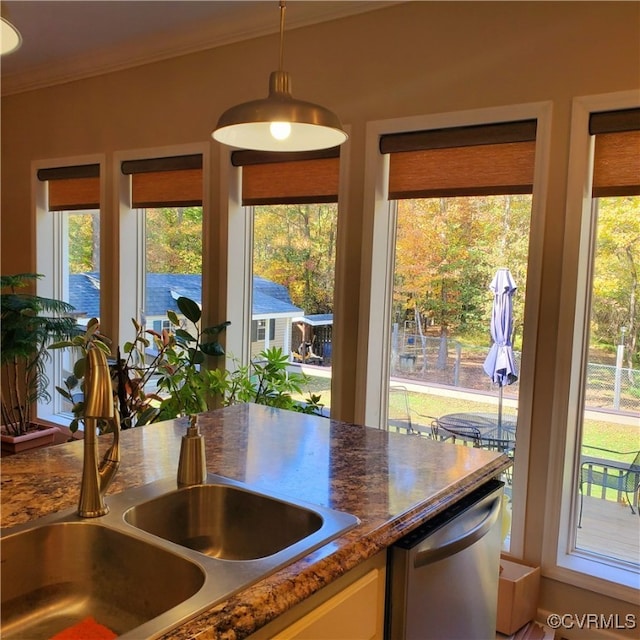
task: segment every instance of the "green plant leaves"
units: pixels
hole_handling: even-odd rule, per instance
[[[191,343],[196,342],[196,338],[190,334],[190,333],[185,330],[181,329],[177,329],[175,332],[176,337]]]
[[[202,332],[203,334],[216,336],[223,331],[229,326],[231,325],[231,321],[226,321],[222,323],[211,327],[204,328]]]
[[[199,305],[194,301],[188,298],[184,297],[179,297],[176,302],[179,309],[188,320],[195,324],[200,320],[201,316],[201,311]]]
[[[219,342],[215,341],[216,342],[209,342],[200,344],[201,351],[205,354],[209,356],[217,357],[225,355],[225,350]]]
[[[48,350],[50,344],[70,341],[77,331],[75,319],[69,315],[75,308],[66,302],[25,292],[15,292],[43,277],[39,274],[22,273],[13,275],[2,275],[0,282],[2,289],[0,296],[1,319],[1,338],[0,361],[2,369],[3,388],[1,398],[3,424],[11,435],[20,435],[26,432],[31,421],[31,408],[37,400],[48,402],[50,398],[46,365],[51,356]],[[6,393],[7,389],[21,390],[21,393]]]
[[[83,378],[85,374],[86,370],[86,357],[82,357],[77,360],[74,364],[73,371],[74,377],[77,379]]]
[[[289,371],[289,357],[279,348],[266,349],[248,365],[239,367],[232,372],[218,368],[208,369],[204,366],[208,357],[220,357],[226,354],[217,337],[232,324],[228,321],[200,329],[201,312],[198,303],[185,297],[177,299],[177,305],[183,317],[171,310],[166,313],[174,331],[163,330],[162,334],[146,329],[133,320],[136,336],[124,344],[124,358],[119,354],[111,368],[120,410],[122,428],[143,425],[179,416],[206,411],[211,400],[224,406],[241,402],[251,402],[309,413],[319,413],[322,407],[319,396],[311,397],[304,401],[293,398],[292,394],[300,395],[308,377]],[[81,349],[83,355],[74,364],[74,376],[66,380],[66,389],[58,388],[58,392],[66,399],[73,402],[75,395],[71,390],[81,384],[86,368],[86,350],[92,346],[110,352],[106,338],[100,334],[98,322],[91,320],[84,335],[58,344],[54,348],[69,346]],[[74,403],[75,426],[82,419],[84,407],[82,401]],[[152,355],[145,350],[151,343],[145,334],[152,336],[155,350]],[[156,379],[156,392],[150,391],[151,379]],[[188,331],[182,327],[185,318],[190,322]]]

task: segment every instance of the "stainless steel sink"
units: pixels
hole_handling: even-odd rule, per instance
[[[131,508],[123,515],[126,521],[136,527],[161,538],[190,548],[212,557],[234,560],[250,560],[272,555],[315,533],[323,526],[323,519],[319,513],[310,509],[231,485],[209,484],[190,487],[169,493]]]
[[[69,522],[44,525],[2,538],[2,637],[7,640],[11,638],[48,638],[90,614],[117,634],[122,634],[156,617],[197,593],[206,581],[204,571],[196,564],[169,551],[112,529],[88,522]]]
[[[176,490],[175,478],[162,480],[106,498],[110,513],[97,518],[80,519],[75,508],[1,531],[1,635],[3,639],[44,640],[88,616],[111,628],[123,640],[154,639],[248,586],[332,540],[359,523],[355,516],[250,488],[252,487],[210,473],[206,484]]]

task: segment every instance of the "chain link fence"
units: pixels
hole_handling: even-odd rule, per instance
[[[470,346],[454,340],[444,341],[437,337],[423,336],[402,332],[393,337],[392,345],[391,376],[426,383],[455,387],[482,392],[489,392],[496,389],[484,370],[482,365],[489,349]],[[587,408],[636,413],[640,411],[640,370],[597,364],[588,364],[585,403]],[[505,394],[517,396],[519,380],[505,389]],[[521,352],[513,352],[517,368],[520,371]]]
[[[640,370],[597,364],[588,364],[585,403],[589,408],[608,409],[625,412],[640,412]]]

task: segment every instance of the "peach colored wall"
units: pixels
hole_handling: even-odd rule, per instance
[[[366,270],[362,293],[360,284],[371,235],[371,222],[363,214],[365,126],[370,120],[551,100],[553,113],[539,325],[541,338],[536,356],[535,399],[532,429],[538,430],[530,455],[543,479],[548,455],[557,331],[571,104],[573,97],[634,89],[640,85],[639,4],[630,2],[410,2],[332,22],[286,32],[285,67],[292,73],[294,96],[332,107],[351,128],[347,206],[341,211],[336,290],[332,404],[335,416],[349,421],[356,414],[355,389],[362,379],[353,332],[359,323],[359,297],[367,294]],[[84,80],[7,97],[2,100],[2,272],[29,271],[35,267],[34,223],[30,194],[30,164],[35,160],[99,153],[109,155],[122,150],[206,141],[220,113],[233,104],[266,95],[268,74],[277,64],[277,39],[274,35]],[[538,513],[544,503],[546,485],[542,481],[530,491],[527,554],[531,558],[541,557]],[[215,197],[211,230],[209,264],[224,276],[226,224]],[[109,270],[115,276],[117,224],[113,211],[107,210]],[[212,187],[215,193],[219,166],[218,146],[212,142]],[[212,301],[224,300],[224,282],[213,283]],[[558,592],[551,589],[545,606],[558,611]],[[106,286],[112,309],[118,308],[116,287]]]

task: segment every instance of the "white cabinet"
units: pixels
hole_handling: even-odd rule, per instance
[[[386,556],[384,551],[354,569],[295,607],[250,637],[253,640],[334,640],[382,640],[384,633],[384,623]]]

